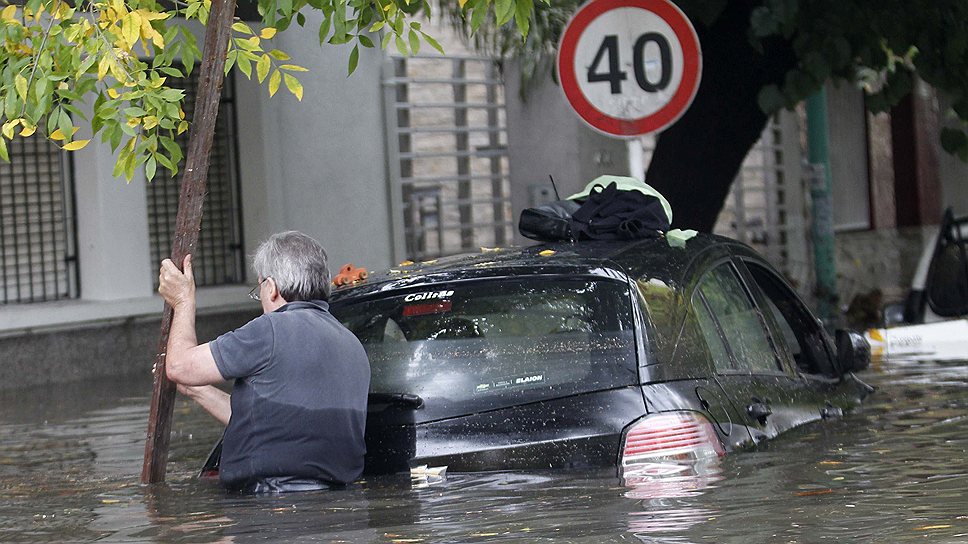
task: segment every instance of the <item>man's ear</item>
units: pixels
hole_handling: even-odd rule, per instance
[[[281,294],[276,283],[274,278],[270,277],[267,279],[269,294],[268,292],[268,297],[269,301],[274,302],[281,298]]]

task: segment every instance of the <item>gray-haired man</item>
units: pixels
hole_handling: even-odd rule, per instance
[[[262,303],[263,315],[209,343],[198,345],[195,330],[195,287],[190,254],[186,256],[182,273],[169,258],[161,263],[159,292],[174,309],[165,367],[170,380],[226,426],[220,470],[221,483],[234,490],[271,491],[318,489],[343,485],[359,477],[363,467],[365,419],[370,370],[362,344],[328,312],[330,277],[325,250],[318,242],[300,232],[290,231],[273,235],[258,247],[253,264],[259,282],[249,295]],[[231,396],[212,385],[235,379]]]

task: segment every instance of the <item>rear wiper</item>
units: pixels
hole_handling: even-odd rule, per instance
[[[368,403],[377,403],[390,404],[417,409],[423,408],[424,401],[419,395],[408,393],[369,393],[368,398]]]

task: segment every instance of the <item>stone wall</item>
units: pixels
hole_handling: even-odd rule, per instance
[[[47,384],[68,382],[90,378],[138,373],[150,373],[159,336],[160,317],[143,317],[90,325],[76,328],[30,332],[0,338],[0,391]],[[223,332],[237,328],[258,314],[250,310],[201,315],[197,319],[198,342],[209,342]]]
[[[932,226],[841,232],[836,235],[838,286],[841,307],[846,308],[855,297],[867,294],[876,288],[881,291],[885,303],[903,301],[911,284],[924,244],[939,227]]]

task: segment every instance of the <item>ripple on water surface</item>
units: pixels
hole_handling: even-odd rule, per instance
[[[408,478],[377,478],[341,491],[261,497],[227,495],[215,486],[194,480],[194,473],[221,432],[216,423],[194,405],[180,401],[176,406],[167,484],[148,487],[138,485],[151,386],[147,376],[0,393],[0,542],[521,542],[831,542],[844,540],[879,542],[968,542],[968,362],[884,361],[863,376],[879,389],[861,410],[842,419],[806,426],[753,451],[727,455],[718,465],[674,481],[625,486],[610,471],[479,474],[452,474],[438,482],[413,482]]]

